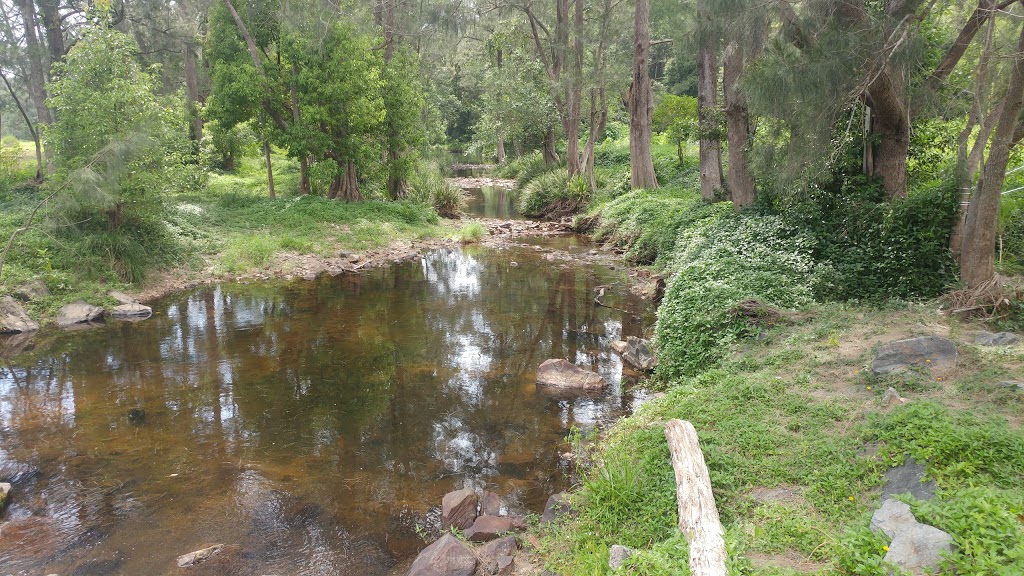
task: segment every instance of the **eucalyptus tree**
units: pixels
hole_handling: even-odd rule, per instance
[[[635,189],[644,188],[656,188],[658,184],[654,169],[651,151],[653,96],[649,74],[650,54],[650,42],[649,7],[648,0],[635,0],[634,21],[633,64],[632,81],[629,93],[631,186]]]

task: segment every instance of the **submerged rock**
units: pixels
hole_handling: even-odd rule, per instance
[[[35,331],[39,329],[38,323],[32,320],[27,314],[19,303],[9,296],[4,296],[0,301],[0,333],[15,333]]]
[[[541,364],[537,372],[537,385],[559,389],[588,390],[600,390],[606,387],[608,383],[604,378],[593,372],[578,367],[564,359],[548,359]]]
[[[0,483],[0,513],[2,513],[6,507],[8,503],[9,497],[12,487],[10,483],[3,482],[5,483]]]
[[[178,557],[177,562],[178,567],[183,568],[198,564],[208,559],[217,554],[224,548],[224,544],[216,544]]]
[[[642,371],[648,371],[653,370],[656,366],[656,359],[650,351],[649,342],[634,336],[628,336],[625,341],[616,341],[611,344],[613,350],[621,355],[624,361],[635,368]]]
[[[937,373],[946,373],[955,369],[957,360],[957,350],[956,345],[953,341],[940,337],[929,336],[890,342],[879,347],[871,366],[872,373],[877,376],[902,372],[912,368],[927,368]]]
[[[476,569],[477,561],[471,549],[452,535],[448,533],[421,551],[408,571],[407,576],[471,576]]]
[[[465,530],[472,525],[477,516],[477,495],[473,489],[467,488],[461,490],[450,492],[442,498],[442,528],[446,529],[450,526]]]
[[[1020,338],[1015,334],[1008,332],[993,333],[989,332],[979,332],[974,339],[975,344],[983,346],[1009,346],[1017,344]]]
[[[57,324],[62,327],[67,327],[79,324],[89,323],[102,318],[105,310],[101,307],[92,305],[82,300],[78,300],[62,307],[58,312],[56,319]]]

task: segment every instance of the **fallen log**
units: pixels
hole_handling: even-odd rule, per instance
[[[726,576],[726,550],[724,540],[724,533],[716,506],[709,475],[695,428],[690,422],[673,419],[666,424],[665,431],[676,480],[679,528],[686,536],[689,542],[689,567],[692,576]]]

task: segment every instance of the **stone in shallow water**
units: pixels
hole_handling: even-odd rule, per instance
[[[224,548],[224,544],[214,544],[214,545],[177,557],[177,565],[181,568],[192,566],[200,563],[210,558],[218,553]]]
[[[578,367],[564,359],[548,359],[541,364],[537,372],[537,382],[539,386],[561,389],[590,390],[600,390],[606,387],[608,383],[604,378],[593,372]]]
[[[0,483],[0,512],[1,514],[7,505],[12,487],[10,483]]]
[[[56,319],[57,324],[62,327],[68,327],[77,324],[89,323],[102,318],[105,310],[101,307],[92,305],[82,300],[78,300],[62,307],[58,312]]]
[[[654,356],[650,351],[649,343],[645,340],[632,336],[628,336],[625,341],[616,341],[611,344],[612,349],[616,352],[620,354],[625,362],[638,370],[645,371],[653,370],[656,366],[656,360]]]
[[[446,534],[423,550],[417,557],[410,568],[406,576],[471,576],[476,569],[477,561],[471,549],[466,545],[450,534]]]
[[[501,501],[498,495],[489,491],[484,491],[481,495],[479,505],[481,515],[492,515],[496,516],[500,514]]]
[[[956,367],[957,355],[956,345],[953,341],[943,338],[932,336],[923,337],[896,341],[885,344],[879,347],[871,366],[872,373],[877,376],[902,372],[912,368],[929,368],[933,373],[940,374],[951,372]]]
[[[111,316],[115,318],[119,318],[123,319],[128,318],[132,318],[139,319],[148,317],[152,314],[152,310],[150,307],[137,303],[131,303],[115,306],[111,311]]]
[[[476,518],[477,496],[473,489],[467,488],[461,490],[450,492],[442,498],[442,528],[447,529],[450,525],[463,530],[470,527]]]

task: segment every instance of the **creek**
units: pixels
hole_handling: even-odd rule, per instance
[[[413,261],[356,274],[305,280],[225,284],[177,294],[154,304],[154,318],[138,323],[114,322],[90,330],[56,335],[46,349],[0,367],[0,479],[14,484],[10,506],[0,519],[0,574],[81,576],[177,574],[175,557],[213,543],[229,544],[224,560],[190,568],[190,574],[387,574],[425,545],[417,531],[437,529],[440,498],[450,490],[470,486],[498,492],[511,512],[540,512],[547,496],[568,487],[574,466],[560,457],[571,430],[605,425],[632,411],[648,395],[608,346],[614,340],[639,333],[653,321],[650,304],[629,294],[626,273],[603,266],[546,260],[536,246],[585,249],[583,240],[564,238],[529,239],[529,245],[434,250]],[[535,387],[535,369],[546,358],[565,358],[605,376],[612,384],[600,397],[547,397]],[[604,301],[615,309],[593,304],[597,286],[611,286]]]

